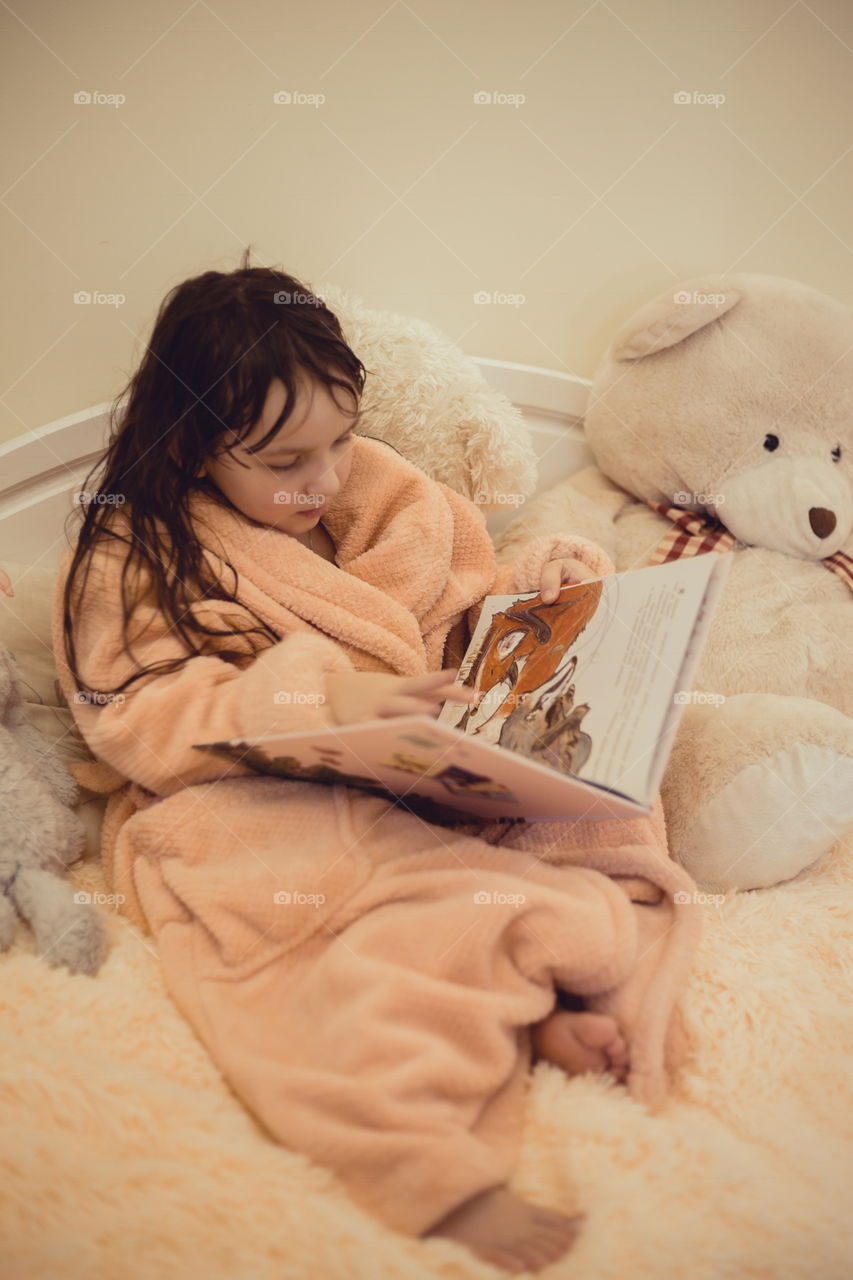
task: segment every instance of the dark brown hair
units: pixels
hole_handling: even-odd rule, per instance
[[[261,419],[271,381],[279,377],[287,392],[284,410],[258,448],[272,440],[290,415],[304,375],[318,379],[331,390],[342,388],[355,402],[343,411],[356,415],[368,371],[345,341],[339,321],[326,304],[297,279],[274,268],[250,267],[248,247],[237,270],[227,273],[209,271],[175,286],[162,302],[141,364],[111,406],[109,446],[83,482],[84,495],[95,470],[104,467],[97,484],[97,501],[81,502],[82,520],[63,595],[63,628],[68,664],[79,690],[115,694],[146,674],[173,672],[195,653],[212,652],[228,662],[246,658],[246,644],[211,649],[207,636],[261,636],[265,643],[248,642],[251,656],[282,638],[250,609],[259,626],[237,631],[210,629],[190,606],[210,594],[236,604],[237,571],[225,560],[234,577],[233,589],[215,579],[204,559],[187,506],[188,494],[199,489],[234,511],[233,504],[199,468],[229,427],[241,441]],[[75,578],[85,561],[87,568],[77,603],[81,603],[89,573],[90,553],[99,538],[114,538],[130,547],[122,568],[121,604],[124,629],[124,651],[131,657],[127,631],[137,601],[127,587],[134,564],[148,580],[155,609],[167,618],[189,650],[187,657],[165,660],[136,672],[115,689],[94,691],[80,679],[73,640],[72,599]]]

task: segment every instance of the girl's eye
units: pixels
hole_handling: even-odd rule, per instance
[[[295,468],[299,464],[295,462],[288,464],[269,467],[274,472],[285,472]],[[339,445],[347,443],[352,439],[354,433],[351,429],[346,435],[338,439],[334,444]]]

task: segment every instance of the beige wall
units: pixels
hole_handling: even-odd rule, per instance
[[[426,317],[470,352],[591,375],[615,325],[674,281],[703,272],[757,271],[795,277],[853,303],[853,110],[853,7],[848,0],[650,0],[527,0],[446,0],[204,1],[12,0],[2,8],[5,146],[2,217],[5,292],[0,442],[116,394],[133,368],[164,293],[183,278],[211,268],[230,270],[250,242],[257,261],[278,264],[310,285],[341,283],[371,305]],[[74,303],[77,291],[126,296],[120,305]],[[274,104],[275,92],[324,95],[325,101]],[[126,96],[123,103],[74,104],[76,93]],[[476,94],[524,95],[524,100],[475,103]],[[478,291],[524,301],[477,304]],[[724,95],[724,101],[693,101],[693,95]]]

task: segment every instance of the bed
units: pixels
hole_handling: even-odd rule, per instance
[[[83,794],[78,809],[87,829],[87,852],[67,873],[76,892],[90,895],[107,924],[110,954],[94,978],[51,968],[33,952],[32,937],[22,922],[3,964],[0,1212],[3,1276],[72,1280],[206,1279],[485,1277],[495,1271],[447,1240],[415,1241],[390,1233],[353,1206],[328,1171],[270,1141],[231,1092],[165,992],[153,943],[114,910],[100,872],[97,841],[103,800]],[[607,1077],[567,1077],[541,1061],[530,1078],[524,1140],[512,1189],[552,1208],[586,1213],[587,1223],[571,1254],[541,1274],[599,1280],[747,1277],[840,1280],[849,1276],[853,1249],[847,1200],[851,1174],[849,982],[849,895],[853,845],[827,867],[770,890],[739,894],[706,905],[706,930],[682,1004],[692,1052],[662,1113],[651,1118]],[[88,758],[67,711],[57,701],[50,645],[50,596],[73,494],[105,446],[108,406],[99,404],[0,446],[0,560],[15,582],[16,600],[0,603],[0,637],[12,650],[28,682],[28,713],[69,760]],[[537,493],[593,460],[581,427],[588,383],[558,371],[478,357],[479,372],[522,413],[539,461]],[[487,518],[493,538],[516,513],[514,508]]]

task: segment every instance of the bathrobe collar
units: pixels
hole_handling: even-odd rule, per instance
[[[448,620],[484,597],[496,574],[494,550],[482,513],[470,501],[439,483],[381,441],[356,436],[349,479],[323,518],[337,548],[337,563],[331,563],[287,533],[253,523],[238,512],[224,507],[200,490],[190,495],[190,514],[218,575],[233,586],[233,577],[222,561],[229,560],[239,574],[236,596],[279,633],[315,628],[370,657],[355,665],[389,669],[402,674],[419,674],[430,669],[425,640],[433,629],[447,630]]]

